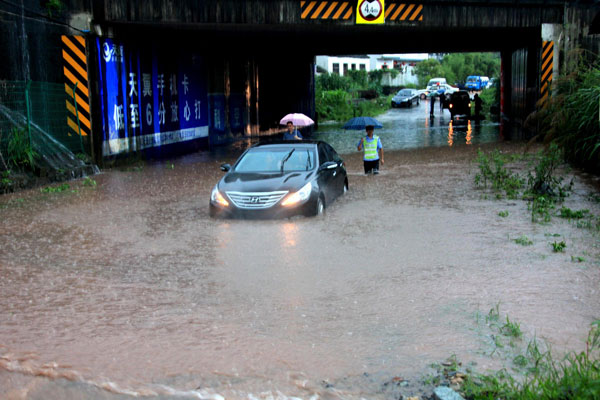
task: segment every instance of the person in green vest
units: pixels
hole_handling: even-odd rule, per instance
[[[374,134],[374,126],[366,126],[366,136],[361,138],[357,147],[358,151],[364,151],[363,161],[365,174],[371,173],[375,174],[379,174],[379,163],[384,164],[384,160],[383,147],[380,138]]]

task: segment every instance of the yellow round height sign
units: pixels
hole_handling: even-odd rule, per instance
[[[384,0],[359,0],[357,5],[356,20],[356,24],[384,24],[385,20],[384,11]]]

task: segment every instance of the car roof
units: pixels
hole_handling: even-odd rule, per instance
[[[304,139],[300,141],[280,140],[282,139],[267,140],[263,139],[262,141],[252,146],[251,148],[256,148],[261,147],[259,148],[278,147],[314,147],[320,143],[326,143],[319,140]]]

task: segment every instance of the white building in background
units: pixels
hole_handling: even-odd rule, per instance
[[[415,66],[420,62],[429,58],[428,54],[424,53],[415,53],[413,54],[386,54],[364,55],[340,56],[316,56],[317,72],[323,72],[336,73],[342,76],[346,75],[348,70],[364,70],[368,72],[373,70],[388,69],[396,69],[399,73],[393,80],[390,75],[382,79],[382,84],[390,86],[401,86],[418,83],[418,79],[414,72]]]
[[[414,71],[417,64],[429,58],[428,53],[415,53],[411,54],[392,54],[370,55],[371,67],[372,70],[387,69],[393,69],[398,71],[399,73],[396,77],[388,82],[382,82],[383,85],[396,86],[402,86],[410,84],[418,84],[418,78]]]
[[[345,76],[349,70],[363,70],[367,72],[371,70],[371,63],[368,55],[350,55],[348,56],[317,56],[316,59],[317,71],[326,71],[330,73],[335,73],[342,76]]]

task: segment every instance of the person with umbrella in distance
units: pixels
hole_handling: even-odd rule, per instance
[[[287,129],[283,136],[283,140],[303,140],[303,136],[296,128],[297,126],[304,127],[309,126],[314,124],[314,121],[309,117],[301,113],[290,113],[283,117],[280,121],[280,125],[286,125]]]
[[[367,125],[365,128],[366,132],[366,136],[362,137],[359,142],[357,148],[358,151],[364,151],[363,161],[365,174],[371,173],[375,174],[379,174],[379,163],[384,164],[384,157],[382,144],[380,138],[374,134],[374,125]]]
[[[303,138],[301,133],[296,129],[295,129],[293,121],[289,120],[291,121],[287,121],[287,130],[284,134],[283,136],[283,140],[302,140]]]

